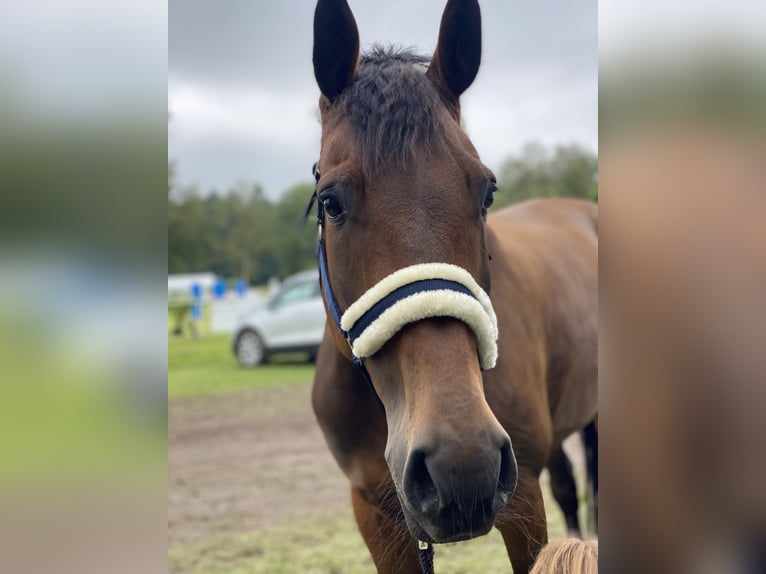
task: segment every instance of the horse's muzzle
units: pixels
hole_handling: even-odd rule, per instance
[[[515,489],[517,480],[517,467],[510,440],[505,432],[500,429],[485,446],[474,449],[469,456],[457,456],[436,444],[423,443],[411,449],[406,462],[403,477],[403,504],[408,525],[413,534],[424,541],[440,543],[463,540],[486,534],[492,527],[497,513],[510,499]]]

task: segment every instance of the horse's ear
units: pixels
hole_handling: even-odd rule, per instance
[[[331,101],[335,99],[351,81],[356,70],[359,56],[359,37],[356,22],[346,0],[318,0],[314,17],[314,34],[313,57],[314,73],[322,94]]]
[[[436,50],[427,73],[430,78],[456,103],[459,97],[473,82],[478,72],[481,58],[481,15],[478,0],[449,0],[442,17]]]

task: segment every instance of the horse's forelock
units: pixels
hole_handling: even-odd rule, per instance
[[[337,119],[349,121],[362,159],[362,168],[367,175],[374,175],[378,169],[405,164],[412,159],[416,151],[426,152],[435,149],[443,138],[443,131],[438,110],[442,103],[437,89],[425,74],[430,59],[411,50],[376,45],[362,55],[356,76],[335,103]]]

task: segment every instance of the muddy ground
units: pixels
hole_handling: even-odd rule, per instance
[[[310,406],[310,385],[295,385],[285,387],[171,400],[169,409],[168,488],[168,543],[197,543],[234,533],[251,531],[287,521],[291,515],[323,512],[349,505],[349,493],[346,480],[335,464],[326,447]]]
[[[170,545],[202,543],[232,534],[249,532],[289,521],[291,516],[321,515],[350,505],[348,484],[329,453],[310,407],[310,385],[301,384],[277,388],[258,389],[246,392],[173,399],[169,407],[168,488],[168,541]],[[571,438],[566,450],[574,455],[575,468],[582,470],[582,457],[577,444]]]

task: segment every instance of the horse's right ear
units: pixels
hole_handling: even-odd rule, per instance
[[[356,22],[346,0],[318,0],[314,17],[314,32],[313,61],[315,77],[323,95],[332,101],[342,92],[352,79],[357,67],[359,56],[359,37]]]
[[[469,87],[477,75],[481,58],[481,15],[478,0],[448,0],[442,17],[437,46],[427,73],[449,100],[456,104],[460,95]]]

